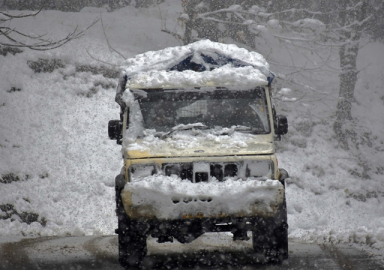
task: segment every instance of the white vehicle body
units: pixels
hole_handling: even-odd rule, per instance
[[[139,264],[145,253],[145,240],[148,235],[159,238],[159,242],[170,241],[175,238],[180,242],[190,242],[206,231],[232,231],[235,240],[247,239],[247,231],[252,231],[255,250],[280,260],[287,258],[287,232],[284,179],[288,176],[285,170],[279,169],[275,152],[274,140],[287,132],[286,118],[276,115],[272,102],[270,86],[273,76],[265,59],[260,55],[234,46],[205,41],[201,41],[186,46],[170,48],[157,52],[150,52],[128,60],[121,77],[116,98],[121,107],[121,119],[110,124],[110,137],[121,143],[124,162],[122,173],[116,177],[116,201],[119,220],[120,262],[126,266],[131,264],[129,257],[139,258],[132,264]],[[260,243],[267,242],[267,236],[275,238],[278,233],[283,238],[280,245],[272,243],[270,248],[262,248]],[[127,242],[133,243],[134,248],[127,246]]]

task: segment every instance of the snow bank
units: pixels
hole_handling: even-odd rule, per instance
[[[114,99],[117,80],[88,72],[77,72],[78,66],[103,67],[111,68],[120,66],[124,60],[116,53],[110,51],[100,23],[86,31],[85,36],[53,51],[41,52],[26,50],[21,54],[0,56],[0,180],[6,175],[13,173],[19,180],[7,184],[0,182],[0,237],[12,235],[25,236],[113,234],[117,224],[115,212],[114,177],[120,172],[122,165],[120,151],[121,147],[108,138],[107,124],[109,120],[118,118],[119,108]],[[95,18],[102,16],[110,44],[127,58],[146,51],[177,45],[177,41],[169,39],[169,35],[161,32],[159,8],[142,9],[127,7],[116,11],[100,14],[84,12],[78,13],[43,10],[35,17],[12,20],[12,27],[24,33],[46,34],[46,38],[61,39],[78,26],[78,29],[86,28]],[[36,73],[28,66],[27,61],[35,61],[39,59],[60,59],[65,66],[50,73]],[[179,16],[175,10],[179,5],[175,3],[163,3],[159,7],[167,10],[168,18]],[[27,223],[19,217],[25,214],[38,215],[38,222]],[[11,204],[14,211],[1,211]]]
[[[276,203],[276,198],[280,198],[279,193],[283,187],[281,183],[277,180],[268,180],[262,181],[254,179],[241,180],[229,179],[223,182],[216,181],[196,183],[193,183],[188,180],[184,180],[174,175],[169,177],[162,175],[153,175],[155,176],[142,177],[126,184],[125,189],[132,193],[132,202],[134,206],[149,205],[153,207],[159,218],[170,219],[180,218],[180,214],[188,214],[195,215],[200,214],[218,216],[223,213],[228,214],[251,213],[253,204],[257,203],[257,208],[259,212],[272,212],[270,204]]]

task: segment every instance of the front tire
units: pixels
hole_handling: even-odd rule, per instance
[[[273,218],[266,219],[261,222],[257,225],[257,230],[252,232],[253,247],[256,254],[258,255],[262,255],[264,260],[280,263],[288,259],[288,233],[287,214],[285,198],[283,204],[280,206],[278,214]]]
[[[139,223],[130,219],[125,212],[120,194],[122,189],[116,186],[116,212],[118,219],[118,228],[116,231],[118,235],[119,258],[119,262],[121,266],[125,268],[136,267],[140,267],[143,260],[147,252],[146,235],[143,230],[143,226]]]
[[[142,235],[138,234],[133,230],[129,229],[125,231],[119,232],[118,236],[119,252],[119,264],[125,268],[136,267],[140,267],[143,260],[147,252],[146,237]]]

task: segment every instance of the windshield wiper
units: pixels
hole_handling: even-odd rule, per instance
[[[176,126],[172,128],[172,130],[168,132],[161,136],[161,139],[163,139],[167,138],[172,134],[177,131],[187,130],[198,129],[209,129],[209,127],[201,123],[194,123],[192,124],[186,124],[188,125],[181,124]]]
[[[246,126],[239,126],[241,125],[234,127],[234,131],[247,132],[256,132],[261,133],[259,132],[264,132],[265,130],[261,128],[250,127]]]
[[[234,133],[235,131],[244,132],[264,132],[264,130],[259,128],[255,128],[246,126],[239,125],[237,126],[233,126],[229,128],[224,128],[220,131],[218,135],[230,135]]]

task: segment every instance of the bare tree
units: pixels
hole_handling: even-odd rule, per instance
[[[59,47],[75,39],[79,38],[84,35],[85,31],[94,25],[99,19],[94,20],[86,29],[80,30],[79,31],[77,27],[72,31],[62,38],[57,40],[50,39],[46,34],[38,35],[32,35],[21,32],[16,29],[9,26],[12,20],[24,18],[37,16],[41,11],[41,9],[34,13],[25,14],[13,15],[7,12],[0,12],[0,47],[23,48],[27,48],[40,51],[51,50]]]
[[[75,0],[77,1],[69,0],[8,0],[0,0],[0,8],[5,8],[11,10],[37,10],[44,5],[45,9],[54,10],[59,10],[67,12],[77,12],[84,8],[88,6],[93,7],[100,7],[107,6],[109,10],[114,10],[131,4],[131,0]]]
[[[348,148],[348,135],[352,132],[344,128],[343,125],[347,120],[352,120],[351,110],[354,99],[354,91],[358,72],[356,63],[360,45],[360,41],[364,27],[369,18],[367,15],[367,1],[343,0],[339,2],[342,10],[349,10],[349,12],[340,12],[340,18],[338,27],[335,32],[339,35],[340,45],[339,52],[341,72],[339,76],[340,77],[339,86],[339,98],[337,106],[336,119],[334,126],[334,130],[338,137],[342,147],[346,149]]]
[[[244,23],[244,17],[241,16],[232,9],[243,8],[238,5],[230,5],[241,1],[236,0],[224,1],[212,0],[208,1],[192,0],[183,0],[184,13],[180,19],[184,21],[185,25],[185,33],[183,39],[184,45],[192,42],[196,39],[202,39],[207,38],[214,41],[219,41],[220,38],[226,37],[230,37],[253,48],[254,48],[254,40],[255,36]],[[242,1],[242,4],[246,6],[248,1]],[[197,32],[197,36],[193,37],[193,31]]]

